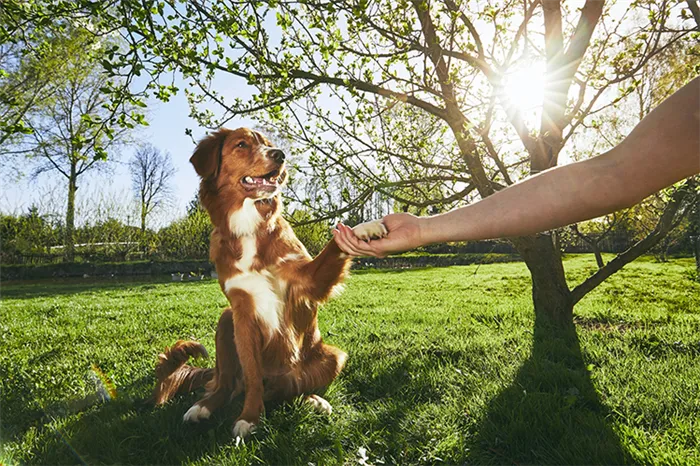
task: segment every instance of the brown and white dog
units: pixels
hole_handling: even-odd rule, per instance
[[[190,160],[201,179],[199,199],[209,214],[214,227],[211,237],[210,258],[215,265],[220,285],[230,304],[220,317],[216,332],[216,364],[214,369],[197,368],[185,364],[189,356],[207,356],[204,346],[192,341],[180,341],[160,355],[156,371],[158,384],[154,392],[154,401],[159,404],[166,402],[179,392],[190,391],[205,385],[205,395],[184,414],[184,421],[199,422],[239,394],[245,392],[244,407],[233,428],[234,437],[245,438],[260,420],[264,400],[287,400],[302,394],[318,410],[330,413],[331,405],[313,392],[330,384],[344,367],[347,355],[337,348],[323,343],[317,324],[317,305],[327,300],[346,275],[351,261],[332,240],[316,258],[312,259],[281,214],[280,190],[287,178],[285,154],[258,132],[241,128],[236,130],[221,129],[201,140]],[[387,233],[382,223],[377,221],[355,226],[355,233],[361,237],[380,237]]]

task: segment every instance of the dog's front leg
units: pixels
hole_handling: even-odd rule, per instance
[[[232,290],[227,294],[234,309],[233,313],[234,325],[234,340],[242,372],[245,394],[244,406],[240,415],[234,424],[233,435],[242,439],[248,436],[254,429],[264,409],[263,398],[263,387],[262,364],[261,358],[263,341],[259,325],[256,321],[255,312],[255,303],[251,296],[243,290]]]
[[[350,257],[343,252],[338,246],[334,240],[331,240],[321,252],[314,259],[302,266],[300,272],[305,293],[315,301],[324,301],[328,299],[334,287],[342,281],[350,264]]]
[[[350,257],[340,249],[335,240],[331,240],[318,256],[301,268],[302,275],[306,290],[312,299],[319,301],[324,301],[328,299],[334,287],[343,281],[350,264]],[[384,237],[388,232],[380,219],[358,225],[352,230],[359,238],[366,239]]]

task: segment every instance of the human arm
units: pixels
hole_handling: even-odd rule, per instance
[[[336,241],[345,252],[352,255],[371,255],[381,257],[420,246],[437,242],[475,240],[528,235],[600,216],[634,205],[649,195],[700,171],[700,78],[695,78],[652,111],[638,124],[623,142],[608,152],[588,160],[551,169],[507,188],[471,205],[431,217],[418,217],[408,214],[394,214],[384,217],[383,221],[389,233],[384,239],[365,242],[356,238],[348,227],[341,225],[333,232]]]

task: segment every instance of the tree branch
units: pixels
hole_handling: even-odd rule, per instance
[[[691,179],[675,191],[671,199],[664,209],[662,214],[655,227],[648,235],[612,260],[602,268],[572,290],[571,295],[574,304],[581,300],[584,296],[612,275],[659,243],[680,221],[685,213],[698,201],[695,191],[695,181]],[[681,214],[677,215],[680,210]]]

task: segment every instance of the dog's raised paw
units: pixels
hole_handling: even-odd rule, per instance
[[[359,238],[363,240],[367,241],[371,239],[377,239],[385,237],[388,233],[387,229],[381,220],[373,220],[373,221],[362,223],[352,228],[354,234]]]
[[[242,440],[249,436],[255,429],[255,424],[249,422],[242,419],[235,422],[233,429],[233,435],[236,439],[237,444]]]
[[[324,413],[328,415],[332,415],[332,406],[328,401],[321,397],[313,394],[306,397],[305,401],[309,403],[317,413]]]
[[[201,420],[210,418],[211,412],[206,407],[195,404],[184,414],[183,419],[184,422],[198,423]]]

